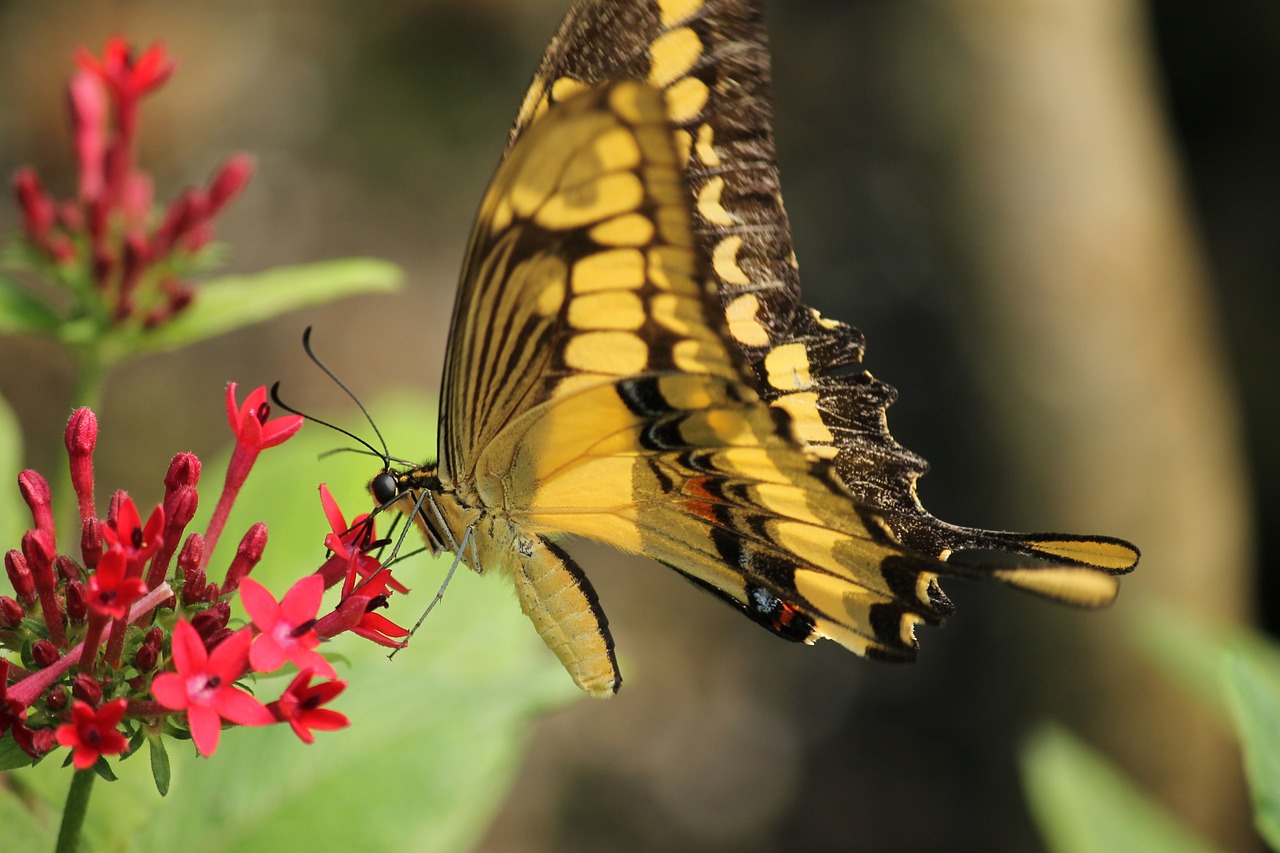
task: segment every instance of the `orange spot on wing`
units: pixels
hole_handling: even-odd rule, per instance
[[[713,524],[720,525],[724,523],[720,508],[721,501],[705,486],[712,479],[708,477],[700,477],[687,480],[682,487],[682,492],[692,499],[683,502],[687,511]]]

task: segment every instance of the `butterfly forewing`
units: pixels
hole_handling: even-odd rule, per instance
[[[919,504],[915,484],[928,465],[891,436],[885,415],[897,392],[865,371],[850,368],[861,364],[865,343],[860,331],[801,304],[798,270],[782,196],[771,128],[770,60],[760,0],[646,0],[627,4],[610,0],[584,0],[575,5],[548,46],[511,132],[511,145],[557,103],[584,87],[619,78],[645,79],[663,89],[691,210],[697,248],[707,259],[731,341],[750,367],[749,380],[760,397],[790,415],[793,434],[821,456],[833,459],[847,490],[864,506],[875,509],[900,542],[941,560],[960,550],[989,549],[1113,571],[1129,571],[1138,554],[1130,544],[1106,537],[1047,534],[1029,537],[950,525],[933,517]],[[1094,591],[1087,583],[1080,596],[1090,599]]]

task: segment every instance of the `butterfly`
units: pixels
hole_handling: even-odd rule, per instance
[[[407,470],[386,469],[370,484],[376,500],[412,513],[433,551],[450,551],[473,570],[500,570],[512,576],[521,608],[578,685],[592,696],[611,696],[622,683],[606,618],[588,578],[556,540],[569,536],[595,540],[660,561],[784,639],[809,643],[825,637],[869,658],[914,660],[917,624],[939,625],[953,609],[938,581],[951,576],[992,579],[1083,608],[1109,604],[1140,555],[1127,541],[1099,536],[995,532],[947,524],[926,512],[915,492],[926,463],[892,439],[884,415],[896,392],[860,368],[865,341],[857,330],[803,305],[771,136],[772,109],[762,4],[753,0],[581,0],[569,11],[540,63],[475,220],[454,306],[443,380],[437,463]]]

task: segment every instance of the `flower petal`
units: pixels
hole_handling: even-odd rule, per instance
[[[173,630],[171,646],[175,670],[180,674],[197,673],[205,671],[208,665],[209,656],[202,639],[191,624],[185,620],[179,619]]]
[[[337,674],[330,662],[319,653],[313,650],[297,649],[288,659],[301,670],[309,669],[320,675],[330,679],[335,679]]]
[[[236,680],[244,673],[253,636],[251,629],[246,627],[236,631],[216,646],[209,658],[207,671],[220,678],[224,684],[230,684]]]
[[[208,706],[193,706],[188,709],[188,724],[197,749],[203,756],[210,756],[215,752],[218,745],[221,728],[221,719],[218,712]]]
[[[297,581],[286,593],[280,604],[280,610],[284,618],[290,625],[295,627],[316,618],[324,593],[324,580],[317,575],[311,573]]]
[[[235,398],[235,392],[238,385],[234,381],[227,384],[226,397],[226,410],[230,428],[233,433],[238,435],[240,426],[240,413],[238,405]]]
[[[320,483],[319,491],[323,509],[333,533],[338,534],[345,532],[347,526],[342,512],[325,483]]]
[[[189,695],[187,689],[187,679],[179,674],[166,672],[157,675],[153,680],[151,686],[151,695],[164,707],[174,710],[182,710],[189,707]]]
[[[274,716],[266,706],[248,694],[234,687],[225,687],[219,691],[213,707],[220,716],[230,721],[241,725],[252,726],[267,725],[275,721]]]
[[[255,638],[249,652],[249,663],[252,670],[257,672],[266,673],[272,672],[281,667],[288,657],[284,649],[276,642],[274,638],[266,634],[261,634]]]
[[[350,725],[350,721],[347,716],[339,712],[325,708],[319,708],[304,712],[301,716],[303,724],[313,730],[330,731],[344,728]]]
[[[254,625],[263,632],[269,632],[281,618],[281,608],[270,591],[261,584],[251,578],[246,577],[242,581],[239,588],[242,602]]]

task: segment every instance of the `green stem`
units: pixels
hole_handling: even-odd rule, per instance
[[[85,817],[87,813],[89,800],[96,774],[92,768],[77,770],[73,775],[62,816],[62,820],[54,853],[75,853],[79,849],[80,839]]]
[[[106,375],[109,365],[102,346],[95,344],[77,347],[74,354],[76,365],[76,375],[73,390],[72,408],[88,407],[96,410],[100,402]]]

